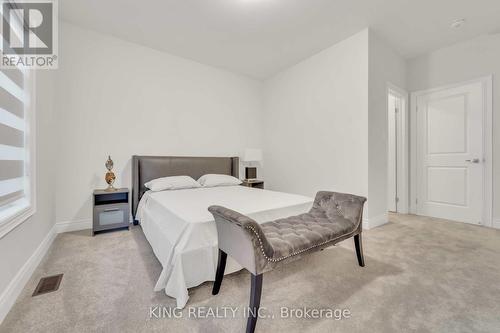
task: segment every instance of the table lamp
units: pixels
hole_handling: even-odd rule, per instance
[[[244,154],[243,161],[249,165],[245,167],[245,179],[248,180],[253,180],[257,178],[257,168],[253,166],[250,166],[254,163],[259,162],[262,160],[262,151],[261,149],[253,148],[246,148]]]

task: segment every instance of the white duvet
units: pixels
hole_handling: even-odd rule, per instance
[[[213,217],[207,209],[211,205],[220,205],[234,210],[249,216],[260,223],[280,218],[303,213],[311,208],[314,199],[298,195],[239,186],[224,186],[220,187],[187,189],[156,192],[145,192],[139,204],[137,218],[140,222],[144,233],[153,250],[163,267],[162,272],[155,287],[155,292],[164,289],[166,294],[176,299],[178,308],[183,308],[188,300],[188,288],[196,286],[206,281],[213,281],[217,264],[217,231]],[[241,268],[235,261],[228,257],[225,274],[233,272]]]

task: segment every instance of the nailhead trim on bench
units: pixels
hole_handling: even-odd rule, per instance
[[[244,227],[252,231],[256,236],[259,242],[260,248],[263,255],[266,259],[267,260],[271,262],[278,262],[288,258],[302,253],[312,249],[316,247],[324,245],[330,242],[332,242],[345,236],[353,232],[350,232],[346,233],[334,239],[325,241],[321,243],[316,244],[308,248],[297,251],[290,254],[289,255],[278,258],[271,258],[267,256],[264,250],[263,242],[262,241],[258,233],[253,226],[248,225]],[[357,226],[356,228],[359,227],[359,220]]]

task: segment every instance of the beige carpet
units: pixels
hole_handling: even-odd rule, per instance
[[[256,332],[500,332],[500,231],[481,227],[422,217],[393,215],[389,224],[364,233],[366,268],[358,268],[351,240],[264,275],[263,295],[261,304],[274,319],[259,319]],[[0,332],[142,332],[151,331],[174,332],[243,332],[246,322],[239,310],[234,318],[189,318],[189,307],[198,311],[228,307],[242,309],[247,305],[249,290],[249,273],[240,272],[225,277],[220,294],[211,296],[211,281],[190,290],[189,306],[182,313],[183,318],[150,318],[150,307],[158,305],[172,307],[176,303],[162,292],[153,293],[153,287],[161,269],[140,229],[136,227],[129,231],[119,231],[91,237],[88,231],[59,235],[47,256],[37,270],[0,328]],[[336,320],[332,318],[311,319],[280,318],[280,306],[297,309],[348,309],[352,315],[348,319]],[[64,273],[62,284],[57,292],[34,297],[30,296],[41,276]]]

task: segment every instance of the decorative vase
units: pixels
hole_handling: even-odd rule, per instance
[[[110,156],[108,156],[108,160],[106,161],[105,165],[108,170],[108,171],[105,175],[105,180],[108,185],[108,187],[104,190],[109,191],[116,191],[116,190],[113,186],[114,183],[116,178],[115,174],[112,171],[112,169],[114,165],[113,161]]]

